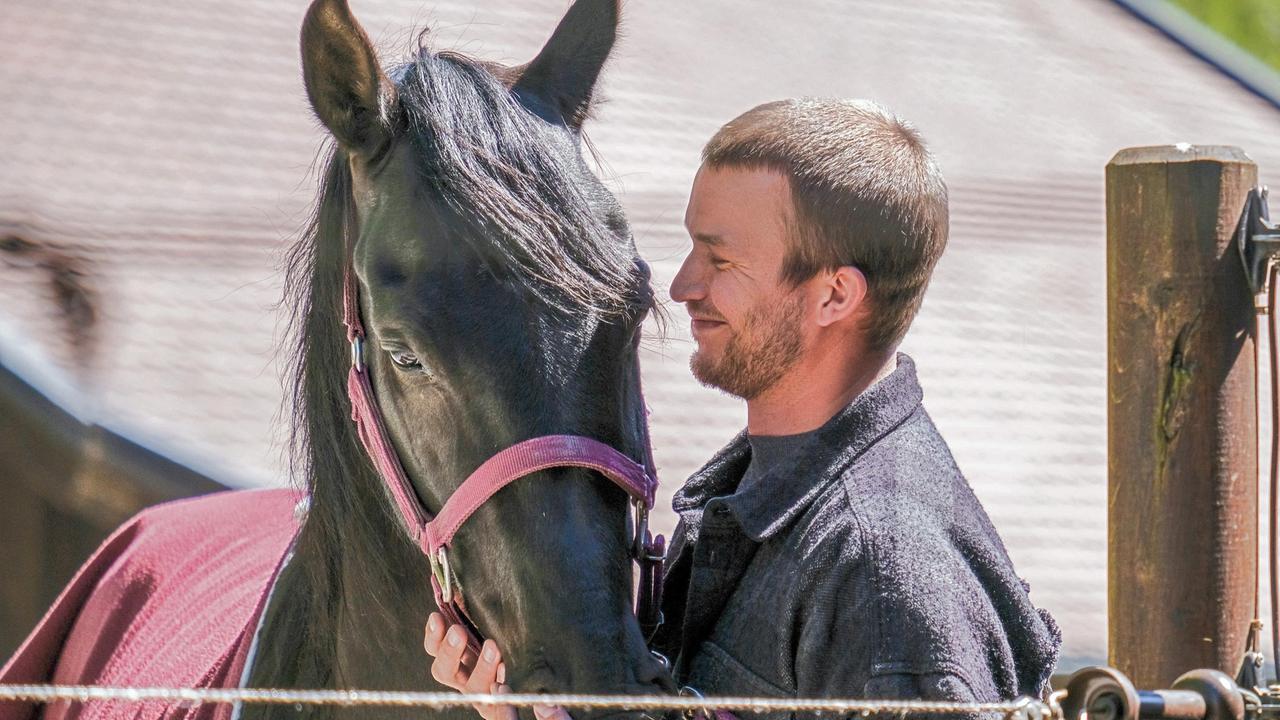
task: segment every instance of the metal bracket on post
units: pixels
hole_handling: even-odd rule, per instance
[[[1268,187],[1260,186],[1250,191],[1246,199],[1246,203],[1237,228],[1237,244],[1243,267],[1254,295],[1265,292],[1268,267],[1272,260],[1280,257],[1280,226],[1270,221],[1268,207]]]

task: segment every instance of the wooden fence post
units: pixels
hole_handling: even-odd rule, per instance
[[[1183,145],[1122,149],[1106,168],[1108,308],[1108,606],[1110,663],[1143,688],[1165,687],[1186,670],[1209,667],[1236,674],[1253,609],[1257,538],[1257,477],[1254,338],[1255,315],[1233,232],[1257,172],[1255,164],[1237,147]]]

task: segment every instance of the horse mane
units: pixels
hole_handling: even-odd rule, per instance
[[[331,147],[320,184],[320,195],[305,232],[285,256],[284,304],[293,311],[288,325],[292,352],[286,402],[291,405],[290,474],[307,491],[307,511],[296,538],[291,557],[276,586],[290,588],[288,602],[272,603],[261,633],[272,640],[259,646],[252,673],[254,684],[284,687],[341,687],[341,669],[334,664],[345,584],[353,580],[376,597],[379,606],[392,601],[389,591],[397,586],[389,570],[422,559],[399,527],[382,495],[381,481],[359,441],[350,418],[345,379],[351,359],[342,318],[343,274],[348,258],[344,226],[353,210],[350,167],[345,152]],[[274,709],[247,705],[243,717],[274,716]],[[375,562],[353,562],[359,557],[380,559]]]
[[[271,604],[254,664],[252,684],[282,687],[344,687],[335,645],[343,620],[344,584],[370,601],[380,617],[360,617],[373,644],[380,631],[393,631],[397,607],[411,593],[428,593],[426,563],[400,524],[381,481],[356,436],[345,386],[350,357],[341,315],[344,271],[349,259],[345,228],[354,211],[350,162],[342,147],[329,147],[318,199],[306,229],[286,255],[284,305],[290,309],[291,369],[286,401],[292,404],[291,475],[304,484],[310,503],[279,585],[290,588],[289,601]],[[520,283],[530,295],[554,308],[609,315],[626,307],[627,289],[635,283],[631,246],[582,194],[569,161],[538,141],[545,131],[490,68],[453,53],[434,53],[420,47],[413,60],[393,70],[408,141],[413,143],[429,200],[457,236],[441,242],[466,242],[497,277]],[[244,718],[273,715],[271,708],[246,706]]]

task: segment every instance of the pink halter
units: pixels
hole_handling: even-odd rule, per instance
[[[635,535],[632,551],[641,573],[635,613],[647,638],[661,621],[659,608],[662,582],[661,564],[665,553],[665,538],[649,535],[647,517],[653,506],[657,483],[650,448],[646,447],[645,466],[638,463],[612,447],[591,438],[572,435],[549,435],[526,440],[504,449],[480,465],[447,500],[438,515],[432,518],[418,499],[388,437],[363,359],[364,330],[359,317],[358,290],[349,261],[344,270],[343,320],[352,349],[352,359],[347,388],[359,439],[390,492],[402,518],[430,563],[436,603],[448,621],[468,627],[468,645],[478,653],[481,643],[475,624],[469,618],[446,552],[460,526],[499,489],[525,476],[553,467],[579,467],[596,471],[626,491],[631,498],[635,516]]]

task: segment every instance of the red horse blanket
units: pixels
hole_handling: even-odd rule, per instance
[[[0,683],[55,683],[162,687],[237,687],[271,585],[297,529],[294,510],[300,496],[288,489],[228,492],[161,505],[143,511],[117,530],[79,571],[14,657],[0,671]],[[230,705],[179,706],[162,702],[136,703],[94,702],[81,705],[59,702],[46,708],[43,717],[55,720],[120,718],[225,720],[231,713]],[[36,705],[0,702],[0,720],[26,720],[40,716]]]

